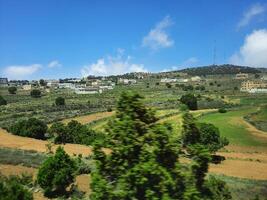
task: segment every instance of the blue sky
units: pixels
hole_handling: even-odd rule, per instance
[[[149,0],[111,0],[107,1],[93,0],[0,0],[0,75],[12,79],[29,79],[75,77],[90,75],[102,75],[119,74],[134,71],[147,71],[154,72],[194,66],[208,65],[213,63],[213,50],[216,45],[216,64],[229,63],[261,67],[267,67],[267,1],[239,0],[197,0],[163,0],[159,1]]]

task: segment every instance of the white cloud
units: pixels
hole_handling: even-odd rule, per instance
[[[256,30],[254,31],[250,34],[246,36],[244,43],[241,47],[239,51],[231,56],[230,61],[230,63],[234,64],[245,65],[255,67],[267,67],[267,29],[259,29],[261,30]]]
[[[57,60],[52,60],[54,61],[51,61],[48,65],[49,68],[60,67],[63,65]]]
[[[19,79],[28,78],[26,77],[35,73],[41,69],[42,65],[40,64],[31,64],[33,65],[29,65],[25,66],[21,65],[8,66],[4,68],[4,75],[8,77],[10,79]]]
[[[265,6],[264,6],[260,4],[255,4],[253,5],[244,13],[242,18],[239,22],[237,26],[238,30],[239,29],[249,24],[252,19],[257,16],[261,14],[266,10]]]
[[[114,56],[109,56],[105,58],[101,58],[96,61],[96,62],[82,67],[81,72],[82,76],[85,77],[90,75],[101,76],[115,75],[124,74],[130,72],[147,72],[143,64],[139,64],[131,63],[131,58],[132,57],[128,56],[127,57],[123,55],[123,52],[118,49],[118,53],[117,56],[113,57]]]
[[[169,16],[166,16],[163,20],[156,24],[156,26],[152,29],[150,31],[147,36],[144,37],[142,42],[142,46],[151,48],[152,50],[156,50],[162,48],[167,48],[173,46],[174,42],[170,37],[166,31],[166,27],[167,28],[174,24],[173,23]]]

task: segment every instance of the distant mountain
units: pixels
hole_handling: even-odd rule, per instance
[[[189,75],[195,76],[198,75],[198,76],[205,75],[225,74],[229,74],[246,73],[260,73],[266,69],[262,68],[256,68],[244,66],[240,66],[228,64],[223,64],[225,65],[218,65],[204,66],[200,67],[188,68],[177,71],[177,72],[181,72],[186,73]]]

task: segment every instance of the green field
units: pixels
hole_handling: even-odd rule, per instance
[[[267,145],[267,140],[263,140],[249,133],[244,124],[242,123],[243,117],[247,115],[256,111],[258,109],[255,107],[243,107],[238,110],[230,111],[226,113],[213,113],[205,115],[199,118],[199,121],[202,122],[211,123],[218,127],[222,135],[228,138],[230,142],[230,144],[234,144],[244,146],[259,146],[266,147]]]

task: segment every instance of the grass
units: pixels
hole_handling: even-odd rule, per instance
[[[250,133],[242,122],[244,116],[245,116],[256,111],[257,107],[243,107],[238,110],[230,111],[226,113],[215,113],[207,114],[199,118],[199,121],[209,123],[211,123],[218,127],[222,135],[228,138],[230,142],[230,144],[234,144],[244,146],[267,146],[267,140],[255,136]]]
[[[212,175],[226,182],[231,192],[233,199],[234,200],[249,200],[254,199],[258,194],[259,199],[266,200],[267,194],[267,181],[254,180],[248,179],[244,179],[226,176],[220,175]]]
[[[5,148],[0,148],[0,163],[3,164],[18,165],[22,165],[28,167],[33,167],[35,168],[39,166],[47,157],[45,154],[39,153],[35,151],[24,150]]]

